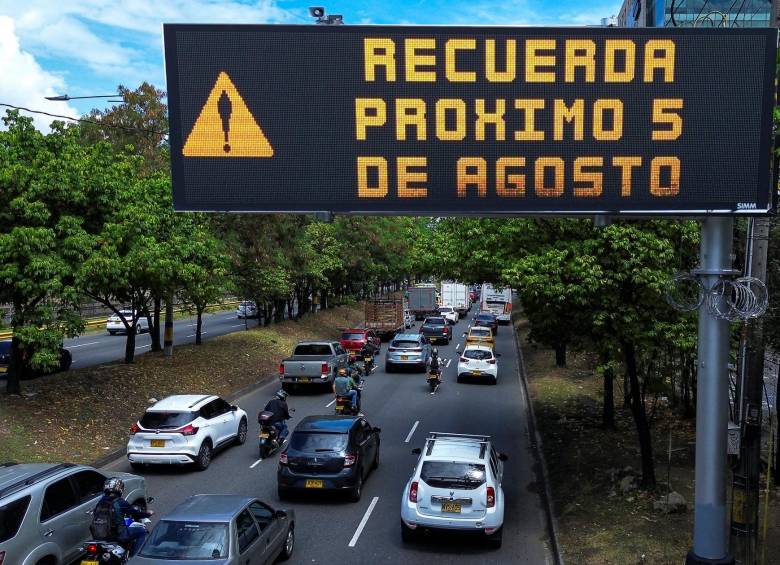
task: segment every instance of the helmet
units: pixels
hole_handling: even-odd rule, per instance
[[[347,374],[347,370],[345,367],[341,367],[340,369],[339,367],[338,374],[341,376],[346,376]]]
[[[438,350],[437,348],[433,348],[432,350],[432,354],[435,356],[438,356]]]
[[[288,397],[288,393],[283,389],[279,389],[275,394],[275,397],[283,401]]]
[[[122,480],[116,477],[112,477],[107,479],[104,483],[104,489],[103,489],[106,494],[115,494],[121,497],[124,491],[124,484]]]

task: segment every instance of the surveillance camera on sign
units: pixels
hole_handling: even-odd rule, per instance
[[[311,17],[317,18],[321,18],[324,16],[325,12],[325,7],[316,6],[314,7],[309,7],[309,13]]]

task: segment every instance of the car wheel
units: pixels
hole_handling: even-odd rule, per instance
[[[288,393],[292,393],[294,389],[293,385],[287,383],[283,383],[282,385],[282,389],[286,392]]]
[[[499,528],[494,534],[487,536],[487,542],[488,546],[492,549],[497,549],[501,548],[502,544],[502,540],[503,528]]]
[[[351,490],[349,494],[349,498],[350,502],[356,503],[360,501],[362,495],[362,491],[363,481],[362,471],[360,471],[358,477],[356,486]]]
[[[200,448],[197,456],[195,460],[195,464],[196,468],[200,471],[206,470],[210,464],[212,456],[212,449],[210,444],[208,441],[204,441]]]
[[[247,420],[244,418],[242,418],[238,428],[236,439],[236,443],[239,445],[243,445],[246,441],[247,437]]]
[[[135,471],[140,471],[138,472],[145,470],[146,466],[145,464],[136,462],[130,462],[130,464],[131,468]]]
[[[493,376],[495,377],[492,377],[491,384],[493,385],[497,385],[497,376]]]
[[[374,459],[372,463],[372,467],[371,468],[372,470],[376,470],[379,466],[379,446],[377,446]]]
[[[293,525],[289,525],[282,551],[277,559],[280,561],[286,561],[290,559],[292,555],[294,547],[295,540],[294,529]]]
[[[281,500],[285,500],[289,498],[290,496],[290,490],[284,487],[278,486],[277,489],[277,495],[280,501]]]
[[[417,533],[406,525],[402,520],[401,522],[401,533],[402,541],[406,543],[410,543],[416,541]]]
[[[386,363],[385,368],[385,372],[388,373],[392,373],[393,371],[393,367],[391,363],[387,362]]]
[[[115,336],[117,333],[117,331],[113,330],[108,330],[108,332],[111,336]]]

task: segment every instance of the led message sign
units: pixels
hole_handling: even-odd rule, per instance
[[[676,29],[213,25],[164,25],[174,203],[177,210],[283,212],[331,211],[341,213],[445,215],[450,214],[582,214],[603,212],[641,214],[763,213],[773,207],[772,124],[776,31],[771,29]]]

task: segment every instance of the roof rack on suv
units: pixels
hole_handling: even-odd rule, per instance
[[[434,444],[436,439],[461,440],[472,440],[480,444],[480,458],[484,458],[487,445],[491,437],[487,435],[465,434],[461,434],[438,432],[429,432],[428,438],[426,440],[427,449],[426,450],[426,455],[430,455],[433,449]]]
[[[65,469],[68,469],[77,466],[71,463],[63,463],[55,465],[8,486],[0,490],[0,499],[6,496],[51,476]]]

